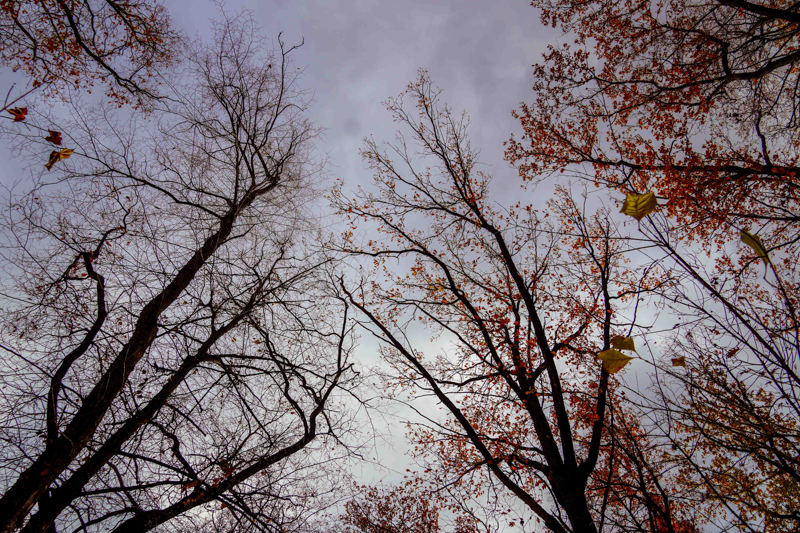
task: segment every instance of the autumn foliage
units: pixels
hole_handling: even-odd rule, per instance
[[[409,478],[401,485],[394,487],[357,485],[355,497],[346,502],[344,512],[340,517],[341,533],[479,533],[484,530],[477,525],[475,519],[467,513],[461,512],[438,491],[425,486],[420,478]]]
[[[607,189],[609,195],[654,193],[660,199],[654,216],[643,219],[629,237],[652,243],[657,251],[640,256],[674,283],[653,294],[652,304],[669,302],[670,333],[659,334],[673,361],[651,392],[640,391],[659,423],[652,436],[666,439],[673,456],[668,463],[681,472],[683,494],[696,492],[696,513],[709,522],[747,530],[762,522],[771,531],[793,531],[800,524],[797,450],[798,388],[798,220],[798,74],[800,17],[796,5],[785,2],[758,3],[724,0],[707,2],[533,2],[546,22],[574,35],[574,44],[551,47],[543,62],[535,67],[536,103],[524,106],[517,112],[525,134],[509,143],[507,154],[525,180],[539,180],[554,174],[577,177]]]
[[[33,88],[44,85],[53,93],[69,87],[87,89],[99,83],[117,101],[138,101],[142,96],[154,96],[153,76],[170,64],[180,43],[180,36],[172,27],[166,10],[157,2],[149,0],[136,0],[119,2],[110,0],[3,0],[0,4],[0,64],[26,72],[32,79]]]
[[[508,141],[506,156],[517,168],[527,191],[516,204],[501,204],[466,135],[468,121],[445,106],[425,73],[388,107],[411,135],[387,146],[368,140],[363,154],[375,172],[375,187],[352,194],[337,193],[337,203],[353,224],[342,247],[354,257],[373,260],[372,275],[346,289],[373,332],[385,340],[397,387],[411,395],[435,395],[451,416],[416,426],[410,435],[432,476],[452,486],[470,487],[474,500],[517,499],[551,531],[625,531],[684,532],[721,529],[795,531],[800,523],[800,470],[798,301],[798,82],[800,14],[795,4],[775,2],[759,4],[735,0],[642,2],[622,0],[581,2],[533,1],[545,24],[561,28],[573,42],[552,47],[534,70],[534,100],[517,111],[523,134]],[[532,191],[543,184],[556,195],[545,205],[534,203]],[[433,337],[432,345],[420,341],[426,328]]]
[[[490,177],[476,170],[477,157],[466,136],[467,119],[450,111],[424,71],[406,94],[387,103],[398,122],[405,124],[412,137],[383,147],[369,140],[363,154],[375,171],[375,189],[349,197],[337,190],[336,201],[356,229],[374,225],[383,239],[361,238],[348,231],[342,246],[352,256],[372,260],[373,276],[358,285],[342,286],[352,304],[364,314],[368,328],[387,343],[386,359],[396,371],[396,385],[411,394],[433,395],[452,416],[444,422],[424,424],[411,435],[422,458],[435,450],[428,469],[433,477],[479,500],[488,497],[487,487],[518,499],[527,509],[529,523],[539,521],[552,531],[595,531],[610,497],[610,483],[597,480],[600,465],[613,463],[620,451],[606,420],[608,408],[621,396],[611,376],[633,359],[635,345],[629,334],[636,323],[620,312],[635,304],[643,294],[659,288],[665,281],[622,268],[632,247],[628,241],[616,238],[620,224],[606,208],[590,212],[563,187],[543,213],[523,202],[503,208],[492,201]],[[661,516],[677,524],[679,511],[663,501],[657,514],[653,498],[640,497],[644,507],[635,509],[636,516],[652,516],[648,530],[659,531]],[[443,354],[425,353],[415,326],[428,329],[447,349]],[[631,492],[652,491],[648,481],[632,487]],[[620,467],[614,465],[609,476],[617,483]],[[404,97],[410,96],[416,110],[407,109]],[[425,170],[417,170],[417,157],[426,162]]]
[[[68,130],[45,121],[19,98],[2,109],[11,133],[38,148],[36,165],[48,179],[16,199],[4,218],[3,267],[14,273],[0,295],[8,310],[0,320],[2,432],[0,531],[203,529],[226,531],[312,531],[322,497],[335,494],[342,508],[330,531],[349,533],[477,533],[506,530],[599,533],[797,532],[800,523],[800,5],[782,0],[533,0],[543,23],[561,29],[568,44],[552,45],[535,68],[532,98],[514,113],[522,130],[504,143],[511,175],[488,176],[469,137],[469,117],[450,108],[425,70],[386,106],[401,129],[394,143],[366,139],[362,153],[375,181],[352,192],[341,181],[331,192],[332,203],[347,225],[340,236],[314,248],[303,201],[315,191],[314,140],[319,132],[303,115],[308,104],[285,47],[261,54],[251,19],[237,16],[215,26],[215,47],[185,50],[183,78],[168,99],[155,99],[154,77],[173,61],[179,39],[158,4],[145,0],[0,0],[0,63],[31,75],[32,90],[105,87],[115,104],[148,98],[159,116],[149,138],[90,112]],[[355,330],[380,341],[385,400],[404,402],[417,416],[405,426],[419,470],[399,485],[357,485],[344,497],[334,451],[354,432],[346,405],[361,402],[360,377],[351,364]]]

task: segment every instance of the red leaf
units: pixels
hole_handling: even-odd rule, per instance
[[[14,118],[13,121],[16,122],[24,121],[29,108],[25,107],[22,107],[20,108],[11,108],[7,110]]]
[[[61,133],[57,131],[49,130],[48,131],[49,135],[45,138],[45,140],[57,145],[61,145],[62,139]]]

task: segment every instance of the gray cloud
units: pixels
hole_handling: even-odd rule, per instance
[[[328,131],[322,148],[330,155],[332,173],[352,184],[368,182],[370,176],[357,153],[361,136],[372,135],[379,139],[392,139],[395,126],[380,102],[403,91],[408,83],[414,79],[418,68],[426,68],[436,83],[445,90],[443,97],[456,110],[465,109],[472,117],[471,135],[474,145],[481,149],[483,161],[497,174],[511,175],[502,159],[502,144],[518,126],[509,113],[521,102],[531,97],[531,64],[539,59],[545,46],[556,34],[540,25],[537,12],[524,1],[491,2],[474,0],[406,1],[367,0],[308,0],[300,1],[266,0],[248,0],[240,3],[226,2],[226,9],[249,8],[271,38],[281,31],[287,43],[295,43],[305,38],[305,44],[296,55],[297,64],[305,69],[304,84],[314,92],[313,118]],[[196,9],[178,14],[186,0],[173,0],[168,6],[185,27],[195,25],[201,30],[216,9],[209,3],[207,10]]]

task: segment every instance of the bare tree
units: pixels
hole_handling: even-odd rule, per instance
[[[266,48],[249,17],[240,15],[216,26],[213,46],[197,44],[154,115],[123,120],[106,109],[78,110],[64,131],[64,146],[74,147],[75,154],[42,177],[28,193],[11,201],[4,217],[3,358],[0,369],[0,456],[0,531],[146,531],[153,528],[282,531],[302,528],[318,498],[335,487],[331,447],[347,430],[348,416],[337,398],[353,377],[347,357],[351,348],[346,302],[330,297],[323,289],[329,260],[303,243],[313,236],[313,221],[304,207],[314,192],[320,168],[310,153],[318,131],[303,117],[309,101],[297,85],[297,70],[289,59],[294,47]],[[35,131],[24,144],[41,151],[41,136]]]
[[[334,531],[344,533],[438,533],[442,532],[463,533],[478,533],[483,530],[478,527],[474,518],[443,498],[437,487],[431,490],[418,478],[412,477],[399,486],[356,486],[356,495],[345,504],[344,511],[338,518]],[[447,513],[447,520],[443,517]]]

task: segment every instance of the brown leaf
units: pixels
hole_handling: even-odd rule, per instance
[[[45,138],[45,140],[57,145],[61,145],[62,141],[62,137],[60,132],[51,130],[48,130],[49,135]]]
[[[680,356],[682,357],[673,358],[671,359],[673,368],[674,367],[686,367],[685,356]]]
[[[22,107],[18,108],[11,108],[7,110],[10,114],[14,117],[13,122],[20,122],[25,120],[28,109],[27,107]]]
[[[199,485],[202,482],[199,480],[195,480],[193,481],[192,481],[182,485],[181,488],[182,491],[187,491]]]
[[[740,237],[742,242],[752,248],[756,253],[759,258],[761,258],[765,265],[766,265],[770,262],[768,256],[767,252],[762,242],[758,236],[750,233],[746,230],[740,230]]]

